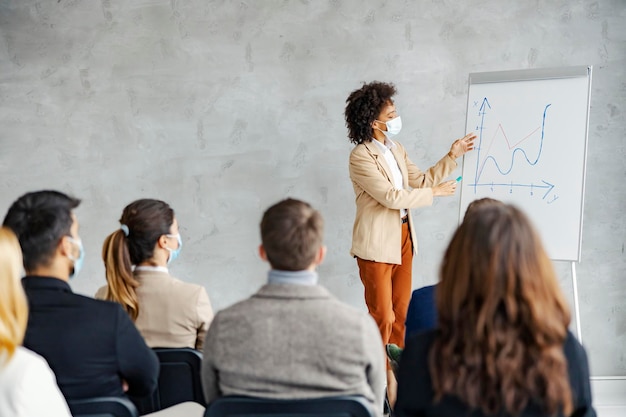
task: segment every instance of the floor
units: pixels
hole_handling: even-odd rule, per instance
[[[626,417],[626,405],[624,406],[595,406],[597,417]]]
[[[594,407],[597,413],[597,417],[626,417],[626,377],[592,377],[591,383]]]

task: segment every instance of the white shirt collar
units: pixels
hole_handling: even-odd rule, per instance
[[[143,271],[160,272],[169,273],[168,269],[167,267],[157,266],[135,266],[133,271]]]
[[[403,181],[402,174],[394,154],[391,151],[391,149],[397,146],[391,139],[386,138],[384,145],[377,140],[373,138],[372,140],[374,141],[381,151],[383,157],[387,163],[391,171],[392,177],[391,176],[392,183],[397,190],[403,189]],[[400,217],[404,217],[407,213],[407,209],[400,209]]]
[[[388,149],[390,150],[396,146],[395,141],[394,143],[391,139],[385,138],[385,142],[383,145],[381,142],[374,138],[372,138],[372,141],[376,143],[379,148],[384,152]]]
[[[292,284],[312,286],[317,284],[318,280],[318,275],[316,271],[303,270],[299,271],[287,271],[271,269],[268,274],[268,282],[271,284]]]

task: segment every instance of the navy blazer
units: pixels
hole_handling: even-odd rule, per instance
[[[157,386],[159,364],[157,356],[146,344],[126,312],[116,303],[97,300],[73,293],[67,282],[59,279],[48,277],[27,276],[21,280],[28,299],[30,312],[23,346],[44,357],[55,374],[60,389],[68,400],[100,396],[123,396],[122,379],[129,383],[128,395],[139,396],[151,394]]]
[[[430,285],[414,290],[409,305],[406,319],[405,346],[411,336],[424,331],[434,329],[437,324],[437,314],[435,296],[436,285]]]

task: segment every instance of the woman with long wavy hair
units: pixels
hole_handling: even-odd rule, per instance
[[[559,287],[552,264],[528,218],[514,206],[503,204],[477,207],[467,214],[451,240],[442,262],[436,299],[438,314],[438,329],[416,335],[409,340],[400,362],[398,399],[395,410],[397,417],[414,416],[525,416],[596,416],[592,407],[587,358],[583,348],[569,331],[570,313]]]

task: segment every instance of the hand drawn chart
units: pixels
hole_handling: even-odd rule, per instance
[[[477,135],[475,150],[465,155],[463,163],[463,179],[461,187],[460,219],[471,201],[484,197],[490,197],[514,204],[524,210],[535,224],[552,259],[559,260],[579,260],[581,239],[590,79],[587,66],[555,70],[528,70],[470,74],[466,132],[474,131]]]
[[[491,106],[486,96],[479,105],[478,112],[480,123],[475,127],[478,134],[476,169],[473,183],[468,185],[474,186],[474,192],[479,187],[488,187],[492,191],[497,187],[506,187],[512,195],[514,189],[521,188],[528,189],[531,196],[538,192],[542,192],[542,198],[546,199],[554,188],[554,184],[548,182],[543,179],[537,184],[532,181],[528,183],[511,181],[507,182],[481,182],[481,177],[487,165],[492,165],[501,174],[504,180],[511,175],[516,162],[516,158],[519,154],[518,164],[526,163],[531,166],[537,165],[541,157],[545,136],[546,113],[551,104],[545,105],[540,125],[521,138],[509,138],[503,125],[499,122],[494,132],[486,132],[485,117],[490,114]],[[524,146],[538,142],[538,150],[529,155]],[[559,196],[553,193],[548,203],[554,202]],[[479,102],[474,102],[473,107],[478,107]],[[496,151],[502,155],[499,161]],[[511,156],[503,155],[509,152]]]

